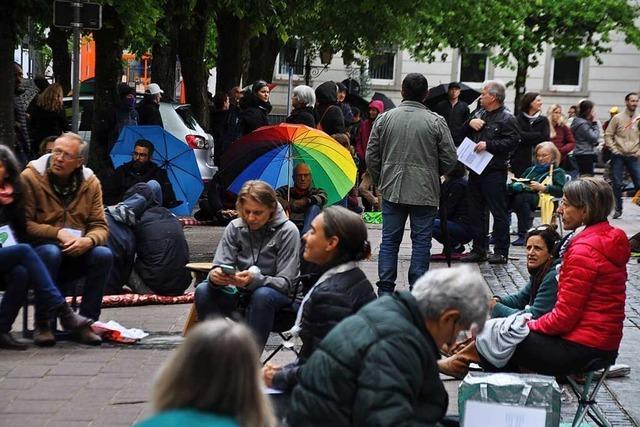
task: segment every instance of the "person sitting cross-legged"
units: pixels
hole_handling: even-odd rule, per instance
[[[197,286],[195,292],[195,303],[199,321],[214,316],[232,317],[239,311],[245,310],[244,316],[248,325],[255,332],[260,351],[264,348],[273,326],[276,312],[292,304],[299,270],[300,237],[297,228],[286,216],[276,197],[275,191],[265,182],[256,180],[246,181],[238,195],[237,206],[239,217],[228,224],[218,245],[213,262],[213,267],[206,280]]]
[[[289,214],[289,218],[297,227],[302,235],[307,232],[313,219],[318,215],[327,201],[327,195],[324,189],[313,187],[312,183],[313,179],[310,167],[304,163],[299,163],[294,168],[293,173],[294,187],[285,186],[279,187],[276,191],[278,200],[284,209]]]
[[[508,186],[510,194],[510,203],[517,216],[518,224],[518,238],[510,244],[522,247],[525,243],[525,234],[532,225],[532,213],[538,205],[542,193],[556,197],[561,197],[563,187],[566,181],[566,172],[559,167],[561,154],[553,142],[548,141],[538,144],[535,148],[536,163],[524,171],[520,179],[528,179],[528,182],[511,182]],[[553,175],[549,178],[550,172]]]
[[[79,314],[97,321],[100,315],[104,288],[112,265],[112,252],[105,246],[108,235],[108,229],[102,203],[102,193],[99,180],[90,169],[83,166],[82,148],[86,145],[78,134],[65,133],[56,139],[52,153],[31,162],[22,173],[25,190],[25,215],[28,238],[36,244],[35,250],[43,261],[56,285],[62,290],[79,279],[84,278],[84,290]],[[55,340],[50,330],[48,313],[44,313],[36,308],[36,329],[34,341],[42,345],[50,344]],[[99,343],[96,339],[90,343]]]

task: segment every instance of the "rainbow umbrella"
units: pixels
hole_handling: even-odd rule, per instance
[[[320,130],[301,125],[281,123],[277,125],[261,127],[233,143],[221,158],[222,167],[219,173],[223,183],[227,185],[229,190],[237,194],[246,181],[256,179],[263,180],[276,189],[284,185],[293,186],[292,174],[294,166],[300,163],[306,163],[311,169],[314,187],[324,189],[328,197],[328,205],[333,204],[343,199],[355,184],[357,168],[349,151],[328,135]]]

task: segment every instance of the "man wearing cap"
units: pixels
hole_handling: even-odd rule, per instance
[[[636,113],[639,98],[637,93],[630,93],[625,96],[625,103],[626,107],[625,111],[618,113],[611,119],[604,135],[605,143],[606,147],[611,151],[611,167],[612,185],[615,198],[615,213],[612,219],[616,219],[622,216],[622,200],[623,174],[625,167],[632,179],[635,188],[640,190],[640,164],[638,158],[640,155],[640,142],[638,124],[638,117]]]
[[[157,83],[151,83],[147,88],[145,92],[144,99],[138,104],[137,109],[139,117],[138,122],[139,125],[152,125],[163,126],[161,115],[159,109],[159,105],[161,97],[164,92]]]
[[[448,86],[448,99],[439,102],[435,108],[435,112],[445,118],[447,124],[452,136],[452,138],[456,147],[460,145],[465,136],[465,124],[469,117],[469,108],[466,102],[459,100],[461,90],[460,83],[456,82],[451,82]]]

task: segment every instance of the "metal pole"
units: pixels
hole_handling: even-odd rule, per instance
[[[287,115],[291,114],[291,110],[292,104],[291,106],[292,92],[292,84],[293,68],[291,64],[289,64],[288,71],[288,86],[287,107]]]
[[[72,129],[74,133],[78,133],[79,123],[79,94],[80,54],[80,32],[82,27],[81,18],[81,10],[82,4],[78,2],[73,2],[72,6],[74,10],[74,18],[71,24],[73,28],[73,57],[72,80]]]

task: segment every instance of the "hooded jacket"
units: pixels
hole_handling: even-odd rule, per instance
[[[27,167],[22,173],[25,195],[25,214],[27,225],[27,232],[30,238],[40,243],[57,242],[57,233],[62,228],[71,228],[83,231],[83,236],[91,239],[95,246],[105,245],[108,237],[108,228],[102,204],[102,192],[100,182],[91,169],[82,166],[82,180],[73,199],[66,205],[53,190],[47,172],[48,161],[51,155],[47,154],[29,163]]]
[[[240,127],[243,135],[249,134],[254,130],[269,124],[267,116],[272,111],[272,106],[267,100],[266,102],[259,100],[253,92],[249,91],[240,101],[241,112],[239,117],[240,121]]]
[[[214,268],[223,264],[235,266],[240,271],[248,270],[253,264],[260,269],[260,274],[254,274],[254,280],[247,286],[247,290],[254,290],[261,286],[268,286],[277,290],[286,295],[292,295],[294,288],[294,283],[299,273],[300,236],[297,228],[287,217],[279,202],[273,217],[263,228],[252,232],[242,218],[237,218],[228,224],[218,245],[213,262]]]
[[[529,330],[557,337],[603,351],[617,351],[622,338],[623,324],[625,316],[626,284],[627,275],[626,264],[630,256],[630,249],[627,237],[623,231],[604,221],[587,227],[572,239],[563,258],[559,274],[557,300],[553,309],[548,313],[528,323]]]
[[[579,117],[575,117],[571,124],[571,130],[574,136],[575,142],[574,151],[573,149],[574,155],[595,155],[595,147],[599,142],[600,132],[598,124],[595,122],[590,122],[583,118]]]
[[[361,122],[359,131],[356,137],[354,149],[357,156],[360,161],[361,169],[366,169],[365,156],[372,127],[375,120],[368,119]],[[384,105],[382,101],[378,100],[374,100],[370,102],[369,107],[378,110],[378,116],[384,112]]]
[[[346,130],[344,117],[341,109],[337,102],[337,87],[334,81],[328,81],[323,83],[315,89],[317,107],[315,110],[317,128],[330,135],[337,133],[344,133]]]

